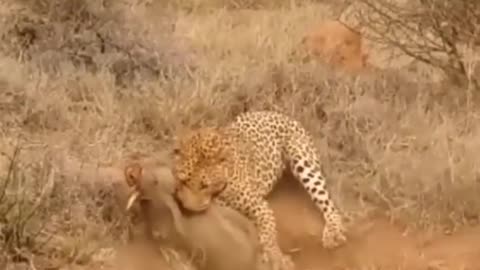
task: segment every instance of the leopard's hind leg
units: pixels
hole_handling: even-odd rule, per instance
[[[312,138],[305,133],[300,136],[296,136],[288,143],[286,151],[292,173],[308,193],[311,199],[322,212],[325,221],[325,225],[322,238],[324,248],[333,248],[341,245],[346,241],[345,230],[341,216],[336,206],[332,200],[326,186],[326,180],[322,173],[320,166],[320,162]]]

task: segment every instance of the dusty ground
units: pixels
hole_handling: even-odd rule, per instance
[[[299,185],[290,183],[285,181],[273,195],[271,199],[280,227],[280,240],[283,249],[292,255],[299,269],[405,269],[420,270],[427,269],[431,270],[450,269],[478,269],[480,251],[478,246],[480,227],[476,226],[462,229],[451,235],[443,234],[431,234],[426,231],[408,230],[406,226],[392,222],[387,217],[366,217],[356,221],[349,233],[350,241],[347,245],[333,251],[325,251],[321,245],[319,232],[323,225],[321,216],[311,202],[307,200]],[[127,256],[121,260],[132,264],[132,268],[124,269],[136,269],[140,262],[154,268],[164,266],[166,262],[157,255],[152,254],[150,249],[137,245],[132,247],[126,246]]]
[[[424,231],[410,231],[403,225],[392,222],[387,217],[370,217],[361,219],[355,222],[349,235],[350,239],[349,244],[334,251],[324,251],[319,242],[306,231],[299,230],[298,227],[314,229],[322,226],[322,220],[312,204],[302,196],[301,190],[297,187],[294,196],[289,196],[293,190],[291,186],[286,186],[271,198],[281,224],[283,248],[292,250],[299,269],[441,269],[475,269],[478,265],[480,252],[476,246],[479,240],[480,227],[465,228],[452,235],[430,235]]]
[[[118,179],[118,170],[104,167],[135,151],[153,155],[168,148],[175,135],[185,129],[229,121],[241,111],[263,109],[279,110],[300,120],[314,135],[332,193],[351,224],[350,240],[346,246],[334,251],[323,251],[319,241],[323,221],[303,194],[288,185],[273,196],[272,201],[279,219],[282,247],[291,251],[301,269],[478,269],[480,205],[479,159],[480,135],[478,96],[468,87],[461,88],[439,81],[440,73],[403,55],[388,61],[389,51],[380,51],[367,41],[370,69],[358,74],[337,71],[320,61],[304,58],[301,39],[323,21],[335,18],[340,5],[316,1],[295,4],[291,1],[171,1],[65,1],[9,0],[0,2],[0,243],[0,268],[11,269],[89,269],[115,267],[115,249],[124,243],[126,219],[112,198],[112,180]],[[174,269],[192,269],[184,259],[176,260],[176,252],[164,251]],[[139,258],[127,247],[128,256],[120,256],[132,262]]]

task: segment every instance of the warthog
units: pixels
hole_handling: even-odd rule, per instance
[[[248,270],[259,269],[260,265],[258,257],[259,248],[255,226],[248,219],[232,209],[214,204],[206,211],[202,213],[189,213],[180,208],[173,195],[175,187],[174,179],[168,166],[160,166],[139,161],[132,161],[125,166],[124,173],[127,184],[134,189],[128,200],[127,210],[136,202],[140,203],[140,207],[146,228],[147,238],[153,239],[155,245],[172,247],[186,253],[194,258],[193,262],[199,269],[218,270]]]

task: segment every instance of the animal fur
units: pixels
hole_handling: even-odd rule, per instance
[[[259,265],[257,256],[259,246],[257,241],[255,227],[248,219],[232,209],[214,205],[206,212],[199,214],[187,213],[179,207],[173,196],[175,185],[174,179],[168,166],[133,160],[125,166],[125,181],[141,193],[139,200],[140,206],[144,220],[146,237],[152,239],[157,246],[168,246],[184,252],[194,258],[194,263],[200,270],[243,270],[258,269]]]

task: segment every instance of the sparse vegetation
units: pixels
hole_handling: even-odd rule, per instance
[[[422,20],[412,20],[413,13],[401,13],[396,25],[403,32],[406,20],[418,26],[416,37],[431,38],[422,32],[426,28],[436,37],[431,45],[449,52],[447,60],[437,60],[420,40],[408,48],[399,36],[389,37],[387,43],[424,62],[431,63],[456,81],[430,82],[403,69],[376,70],[358,75],[336,72],[312,59],[308,61],[290,52],[302,50],[300,43],[308,27],[335,16],[331,2],[257,1],[229,1],[229,8],[222,8],[226,1],[132,1],[128,2],[77,0],[73,1],[7,0],[0,3],[0,265],[4,269],[19,269],[24,265],[33,269],[57,269],[68,264],[89,269],[99,263],[110,263],[109,250],[123,239],[125,221],[115,202],[109,197],[112,186],[89,185],[87,180],[102,181],[95,173],[95,165],[113,162],[136,150],[152,155],[167,148],[177,132],[204,125],[225,123],[243,111],[261,109],[279,110],[298,118],[315,134],[333,194],[343,210],[359,220],[378,213],[413,230],[451,232],[479,223],[480,197],[479,167],[480,133],[478,101],[469,90],[478,88],[478,79],[470,71],[478,57],[478,7],[459,10],[463,5],[439,6],[441,1],[421,1]],[[444,20],[451,30],[462,31],[459,40],[471,44],[471,57],[463,58],[452,36],[445,36]],[[384,20],[370,21],[370,25],[383,34],[389,22],[398,20],[390,15]],[[383,1],[368,2],[377,11]],[[474,0],[461,0],[464,4],[476,5]],[[89,176],[82,174],[88,166]],[[378,52],[369,51],[370,58]]]
[[[416,60],[420,61],[439,69],[454,83],[463,87],[471,87],[478,91],[480,86],[478,75],[476,52],[480,44],[480,2],[472,0],[463,0],[454,3],[446,1],[430,0],[409,1],[405,2],[384,0],[380,1],[360,0],[364,7],[358,10],[357,18],[370,34],[368,38],[397,49]]]

